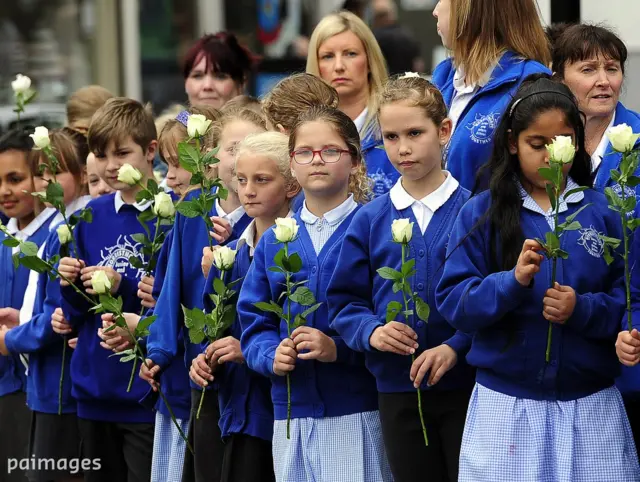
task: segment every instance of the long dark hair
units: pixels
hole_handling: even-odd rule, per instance
[[[489,189],[491,196],[491,204],[485,216],[477,223],[482,226],[488,220],[490,224],[492,257],[492,265],[495,271],[511,270],[516,264],[524,241],[524,237],[520,222],[522,199],[516,179],[522,179],[522,173],[518,156],[510,153],[509,149],[510,139],[517,140],[521,132],[527,129],[540,114],[555,109],[560,110],[565,116],[566,122],[574,129],[577,152],[568,175],[579,185],[591,187],[593,183],[591,172],[591,159],[585,149],[585,137],[583,115],[579,110],[576,100],[568,87],[544,74],[534,74],[525,80],[510,103],[498,126],[494,138],[494,146],[491,158],[479,173],[478,180],[489,178]]]

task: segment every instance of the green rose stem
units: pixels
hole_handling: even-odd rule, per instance
[[[554,220],[554,234],[558,239],[560,235],[558,225],[559,227],[559,213],[561,189],[561,183],[554,183],[554,190],[556,202],[555,201]],[[549,321],[548,323],[547,344],[545,355],[546,362],[549,363],[551,350],[553,322]],[[552,259],[552,278],[550,287],[554,288],[556,282],[557,266],[557,258],[555,255]],[[560,168],[560,175],[562,172]]]
[[[291,273],[286,269],[285,275],[286,279],[285,283],[287,303],[287,313],[286,317],[288,338],[291,339],[291,302],[290,298],[292,293],[291,290]],[[287,371],[286,375],[287,391],[287,413],[286,436],[289,441],[290,438],[291,405],[291,392],[290,375]],[[284,243],[284,251],[285,259],[288,259],[289,255],[288,248],[288,241]]]
[[[418,401],[418,407],[421,424],[425,445],[428,446],[428,438],[422,408],[421,390],[419,386],[416,390]],[[406,276],[403,271],[402,278],[402,282],[403,286],[402,293],[404,306],[405,316],[409,311],[409,303],[404,286],[408,286],[409,282]],[[404,266],[405,263],[407,243],[401,243],[401,266]],[[412,365],[415,361],[415,353],[412,353],[411,355]]]
[[[623,231],[623,248],[624,250],[623,255],[625,279],[626,303],[626,310],[628,331],[631,332],[633,328],[631,310],[631,296],[630,289],[631,283],[629,263],[629,232],[627,228],[627,222],[626,215],[628,214],[621,209],[620,214]],[[621,193],[624,206],[626,199],[626,195],[625,191],[626,185],[622,185]]]

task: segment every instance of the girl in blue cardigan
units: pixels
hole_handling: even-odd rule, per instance
[[[464,360],[471,343],[470,337],[452,328],[435,307],[435,286],[440,278],[449,234],[458,213],[470,195],[450,173],[442,170],[442,149],[449,139],[452,127],[441,94],[431,83],[419,77],[405,76],[388,81],[380,96],[379,120],[388,157],[402,176],[389,193],[372,201],[357,213],[347,231],[329,288],[331,326],[339,332],[350,348],[364,353],[368,369],[376,378],[385,445],[395,482],[420,480],[456,481],[461,440],[474,373]],[[417,271],[412,281],[413,290],[432,307],[427,324],[417,319],[385,322],[388,304],[392,301],[402,302],[402,295],[392,290],[393,281],[382,278],[375,270],[385,266],[401,270],[401,250],[399,245],[391,242],[392,221],[403,218],[413,221],[413,235],[409,245],[409,257],[415,259]],[[421,388],[422,407],[429,443],[426,447],[422,431],[416,388]],[[429,467],[429,475],[421,473],[424,466]]]
[[[257,245],[253,262],[245,278],[238,302],[238,311],[243,331],[241,339],[242,351],[249,368],[271,379],[275,419],[273,441],[273,453],[276,478],[279,482],[291,482],[305,480],[348,480],[354,482],[390,481],[391,477],[381,437],[375,381],[365,368],[362,358],[348,348],[344,341],[329,325],[327,287],[334,270],[345,232],[359,206],[369,197],[368,183],[360,152],[359,136],[353,122],[344,114],[332,108],[318,106],[301,115],[290,136],[291,168],[305,193],[305,204],[294,216],[299,228],[299,236],[290,245],[290,252],[297,252],[302,260],[302,269],[293,276],[292,282],[305,282],[322,306],[308,317],[306,324],[295,329],[289,338],[286,324],[276,316],[259,310],[254,303],[281,300],[283,275],[272,270],[274,256],[279,249],[273,230],[268,230]],[[291,438],[287,440],[287,392],[286,373],[291,377]],[[293,316],[299,309],[299,304],[291,305]]]
[[[217,387],[221,412],[219,425],[225,445],[221,482],[265,482],[274,481],[272,449],[273,425],[273,407],[270,394],[271,384],[270,380],[247,367],[240,348],[241,326],[237,317],[232,326],[222,338],[207,346],[206,353],[195,358],[191,370],[191,378],[202,387],[212,381]],[[276,218],[291,216],[290,205],[300,188],[291,171],[289,163],[288,136],[278,132],[269,132],[250,136],[238,145],[236,156],[236,170],[238,181],[238,193],[247,213],[254,219],[238,240],[229,243],[228,247],[236,251],[233,269],[225,275],[225,283],[241,280],[233,289],[240,290],[251,264],[255,248],[259,240],[274,223]],[[214,307],[209,295],[213,293],[214,280],[220,277],[220,272],[214,265],[209,272],[204,291],[204,305],[207,312],[211,312]]]
[[[474,335],[467,361],[478,369],[476,383],[469,406],[460,457],[459,481],[538,481],[639,481],[640,471],[629,424],[614,380],[619,371],[614,345],[624,307],[624,292],[621,277],[623,264],[618,256],[611,266],[604,260],[602,235],[621,238],[618,215],[609,209],[603,195],[591,189],[580,191],[577,186],[591,186],[590,159],[584,148],[584,130],[580,112],[568,87],[542,76],[524,81],[497,130],[495,150],[489,163],[490,189],[472,198],[462,209],[452,229],[443,276],[435,292],[438,309],[454,327]],[[554,228],[554,215],[545,189],[546,181],[537,171],[548,163],[547,145],[557,136],[570,136],[577,150],[572,164],[566,164],[564,193],[560,203],[560,223],[586,205],[576,218],[582,228],[562,234],[561,247],[569,258],[557,260],[557,281],[551,289],[552,263],[543,256],[541,245],[535,240]],[[549,322],[552,326],[549,360],[545,359]]]

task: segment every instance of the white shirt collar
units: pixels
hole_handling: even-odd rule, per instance
[[[457,67],[454,76],[453,83],[455,91],[460,94],[471,93],[480,88],[485,86],[489,81],[493,72],[498,64],[500,59],[491,64],[488,70],[483,75],[481,79],[477,83],[469,84],[465,84],[465,75],[464,68],[461,66]]]
[[[614,125],[615,119],[615,110],[612,118],[603,135],[596,149],[591,156],[591,160],[592,172],[599,166],[606,153],[606,150],[609,144],[609,140],[606,134]]]
[[[584,192],[581,191],[574,193],[567,197],[564,197],[566,193],[580,186],[571,178],[567,177],[566,185],[561,197],[562,200],[559,207],[559,212],[565,212],[568,208],[567,203],[576,203],[581,202],[584,198]],[[545,213],[541,208],[524,188],[518,179],[517,181],[518,186],[523,202],[523,207],[543,215],[545,216],[549,216],[553,214],[553,209],[551,208]]]
[[[340,223],[357,207],[357,203],[353,200],[353,194],[351,194],[345,201],[335,208],[325,213],[323,217],[329,225],[335,225]],[[301,220],[307,224],[313,225],[320,219],[308,210],[306,204],[306,199],[301,210],[300,215]]]
[[[78,198],[74,200],[66,206],[66,214],[70,215],[84,208],[92,199],[90,195],[86,195]],[[61,223],[64,221],[62,214],[58,211],[53,218],[49,226],[50,231],[57,227]]]
[[[114,197],[115,209],[116,213],[119,213],[120,209],[126,204],[122,198],[121,191],[117,191]],[[142,212],[151,206],[152,202],[148,200],[141,203],[136,202],[131,206],[134,206],[138,211]]]
[[[368,112],[368,108],[366,106],[365,109],[359,114],[357,118],[353,121],[359,133],[361,133],[365,123]]]
[[[219,199],[216,198],[215,203],[215,209],[218,215],[229,222],[232,228],[237,224],[244,215],[245,213],[244,207],[240,206],[230,213],[226,213],[219,203]]]
[[[33,235],[41,226],[45,224],[56,211],[53,207],[45,208],[45,209],[36,216],[24,229],[20,230],[18,228],[18,222],[17,218],[10,218],[6,226],[9,233],[19,239],[24,240]]]
[[[448,172],[444,171],[446,175],[446,179],[436,190],[419,200],[416,199],[407,192],[402,185],[402,178],[399,179],[389,192],[390,198],[395,208],[399,210],[403,210],[411,206],[417,202],[421,203],[433,212],[443,206],[459,186],[459,182]]]
[[[237,248],[238,249],[245,244],[249,246],[250,252],[250,256],[254,256],[253,255],[255,248],[256,222],[254,218],[250,223],[238,239]],[[293,216],[293,211],[289,211],[286,217],[289,218]]]

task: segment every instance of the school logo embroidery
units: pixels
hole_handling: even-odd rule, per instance
[[[626,198],[634,197],[638,198],[634,189],[626,185],[624,193]],[[622,190],[621,186],[617,183],[611,187],[614,193],[621,197],[622,197]],[[633,210],[628,212],[627,211],[627,216],[632,216],[634,212]]]
[[[484,145],[490,143],[492,139],[494,131],[498,125],[500,114],[498,113],[491,113],[487,115],[477,114],[474,120],[465,127],[470,131],[470,137],[475,143]]]
[[[578,244],[583,246],[591,256],[598,258],[602,257],[604,250],[604,242],[601,238],[601,234],[592,226],[588,228],[584,228],[579,231],[580,237],[578,240]]]
[[[139,248],[141,243],[132,243],[125,235],[120,235],[114,246],[101,250],[102,261],[97,266],[111,267],[120,274],[125,274],[127,269],[131,269],[129,259],[133,257],[139,258],[144,264],[145,260]],[[144,273],[144,269],[136,269],[135,278],[141,278]]]
[[[394,182],[383,170],[379,169],[373,173],[369,173],[369,177],[373,182],[373,192],[376,197],[385,194],[394,186]]]

